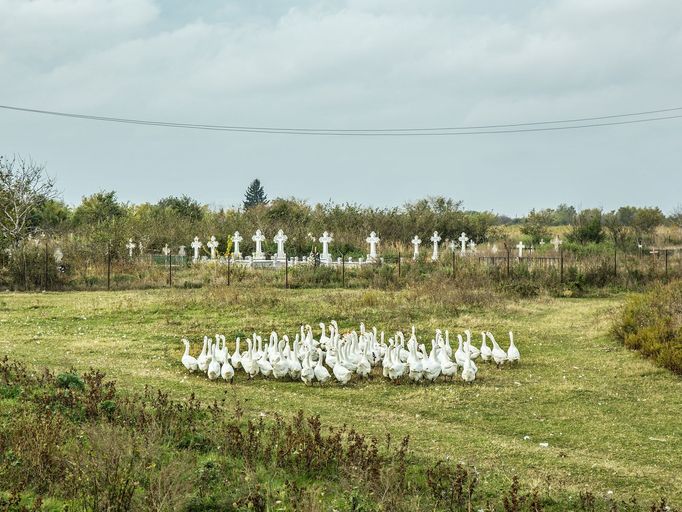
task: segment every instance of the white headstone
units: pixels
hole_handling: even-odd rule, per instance
[[[555,235],[554,239],[552,241],[555,251],[558,251],[560,246],[563,242],[558,236],[559,235]]]
[[[366,241],[370,246],[369,253],[367,259],[369,261],[374,261],[377,259],[377,255],[376,246],[380,241],[380,239],[373,230],[367,238],[366,237]]]
[[[171,251],[168,245],[169,244],[165,244],[163,248],[162,249],[162,253],[164,256],[168,256],[169,255]]]
[[[203,245],[203,244],[199,239],[196,235],[191,245],[191,246],[193,250],[193,261],[195,262],[199,260],[199,250]]]
[[[233,235],[232,240],[234,245],[234,249],[233,251],[235,259],[239,259],[241,258],[241,254],[239,245],[243,238],[240,234],[239,231],[235,231]]]
[[[285,256],[284,245],[288,238],[283,232],[280,228],[277,233],[273,240],[277,245],[277,249],[276,260],[284,260]]]
[[[493,244],[491,251],[493,255],[497,254],[498,250],[497,244]]]
[[[254,241],[256,245],[255,251],[252,257],[256,260],[261,260],[265,259],[262,249],[261,245],[265,238],[260,229],[257,229],[256,234],[252,237],[252,241]]]
[[[517,244],[516,248],[518,249],[518,257],[521,258],[523,257],[523,250],[525,247],[525,246],[522,240]]]
[[[411,242],[413,246],[413,260],[417,260],[419,253],[419,247],[422,242],[420,238],[416,235],[415,235],[412,240]]]
[[[469,248],[471,252],[472,253],[476,253],[476,245],[477,245],[472,239],[469,243]]]
[[[142,255],[144,250],[143,242],[141,240],[138,245],[139,254]]]
[[[216,257],[216,249],[220,243],[216,240],[215,236],[211,236],[210,240],[206,244],[209,249],[210,249],[210,253],[211,259],[215,259]]]
[[[435,231],[430,239],[433,244],[432,261],[437,261],[439,257],[439,252],[438,254],[439,247],[439,243],[441,240],[441,238],[437,231]]]
[[[63,253],[59,247],[57,247],[54,252],[53,255],[55,262],[59,264],[62,261],[63,257]]]
[[[322,253],[320,256],[320,260],[326,262],[331,262],[331,257],[328,251],[329,245],[333,240],[333,236],[326,231],[322,235],[318,240],[322,245]]]
[[[453,240],[451,241],[450,241],[448,246],[451,251],[454,253],[457,247],[457,243]]]
[[[132,254],[134,249],[135,249],[136,246],[131,237],[125,247],[128,249],[129,253],[129,258],[132,258],[133,254]]]
[[[187,256],[186,255],[186,247],[183,245],[182,244],[179,248],[178,252],[178,256],[183,257]]]
[[[469,239],[466,234],[463,231],[458,239],[460,242],[460,252],[461,256],[464,256],[466,252],[466,244]]]

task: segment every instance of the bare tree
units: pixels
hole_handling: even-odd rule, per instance
[[[44,166],[36,164],[31,160],[16,156],[9,158],[0,156],[0,234],[8,239],[14,248],[18,247],[21,240],[27,235],[30,217],[44,201],[55,196],[54,180],[45,173]]]

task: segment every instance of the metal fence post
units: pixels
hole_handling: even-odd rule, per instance
[[[511,249],[507,248],[507,276],[509,279],[510,275],[510,250]]]
[[[111,264],[111,243],[109,240],[107,248],[107,291],[111,290],[110,289]]]
[[[456,255],[454,249],[452,252],[452,278],[454,281],[455,277]]]
[[[46,237],[45,244],[45,278],[44,289],[47,290],[48,288],[48,242]]]
[[[614,245],[614,277],[617,277],[617,246]]]
[[[401,254],[399,250],[398,255],[398,259],[397,263],[398,267],[398,278],[402,277],[401,276]]]
[[[668,277],[668,249],[665,249],[665,272],[666,280]]]
[[[286,254],[284,255],[285,259],[285,289],[287,289],[289,288],[288,277],[288,258]]]
[[[168,266],[169,274],[169,287],[172,287],[172,255],[170,252],[168,255],[169,262]]]
[[[345,254],[346,253],[342,254],[342,288],[345,288]]]
[[[231,258],[229,253],[228,252],[227,259],[227,286],[230,286],[230,282],[231,266]]]
[[[564,262],[563,247],[560,247],[560,283],[563,284],[564,280]]]

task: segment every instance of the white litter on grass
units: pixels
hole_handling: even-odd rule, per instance
[[[523,437],[523,440],[530,440],[530,436],[526,435]]]
[[[548,448],[549,444],[550,443],[544,442],[540,443],[539,442],[539,446],[543,448]]]

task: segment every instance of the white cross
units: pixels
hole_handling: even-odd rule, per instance
[[[559,235],[555,235],[554,239],[552,241],[555,251],[558,251],[560,246],[563,242],[562,241],[558,236]]]
[[[192,243],[191,242],[191,246],[193,249],[194,253],[193,257],[193,261],[198,261],[199,257],[199,250],[203,245],[203,244],[199,239],[199,238],[195,236],[195,237]]]
[[[439,247],[439,245],[438,245],[441,240],[441,238],[437,231],[435,231],[430,239],[430,240],[433,244],[432,262],[433,261],[437,261],[439,257],[438,251]]]
[[[61,263],[61,262],[63,258],[63,253],[59,247],[57,248],[56,248],[53,254],[54,259],[56,263]]]
[[[380,238],[378,238],[376,234],[373,230],[367,238],[366,237],[366,241],[370,246],[370,251],[368,255],[368,260],[373,260],[377,258],[376,246],[380,242]]]
[[[138,247],[140,255],[144,254],[143,253],[143,243],[144,242],[140,241]]]
[[[460,242],[460,250],[461,256],[464,256],[466,252],[466,243],[469,239],[463,231],[458,239]]]
[[[544,239],[541,239],[539,243],[541,246],[545,245],[545,243]]]
[[[216,256],[215,251],[219,244],[220,243],[216,240],[215,236],[211,236],[210,240],[208,241],[206,245],[210,250],[211,259],[215,259]]]
[[[472,239],[469,243],[469,247],[471,252],[474,253],[476,252],[476,245],[477,245]]]
[[[453,240],[451,241],[450,242],[448,246],[449,248],[453,253],[455,251],[457,247],[457,243]]]
[[[494,255],[495,254],[498,252],[498,248],[496,244],[493,244],[491,251]]]
[[[419,247],[422,242],[420,238],[416,235],[415,235],[411,242],[413,246],[413,260],[417,260],[419,253]]]
[[[524,243],[521,241],[517,244],[516,248],[518,249],[518,257],[521,258],[523,257],[523,250],[525,247]]]
[[[256,234],[252,238],[256,245],[256,247],[254,255],[254,259],[264,259],[264,254],[262,253],[261,244],[265,239],[265,237],[262,233],[260,229],[257,229]]]
[[[329,245],[333,240],[333,236],[326,231],[322,235],[318,240],[322,245],[322,253],[320,257],[320,261],[331,261],[330,256],[328,251]]]
[[[187,256],[186,255],[186,247],[183,245],[181,245],[180,247],[179,245],[178,256],[183,257]]]
[[[170,253],[171,252],[169,247],[168,244],[164,244],[166,245],[162,248],[162,253],[164,256],[168,256]]]
[[[129,257],[132,258],[133,253],[132,255],[133,250],[136,246],[136,244],[132,241],[132,237],[128,242],[125,247],[128,249],[129,253]]]
[[[234,251],[235,258],[239,258],[241,256],[240,249],[239,245],[243,238],[240,234],[239,231],[235,231],[233,235],[232,240],[234,244]]]
[[[277,256],[276,254],[277,259],[285,259],[284,244],[288,238],[283,232],[280,228],[277,233],[273,240],[273,241],[277,243]]]

